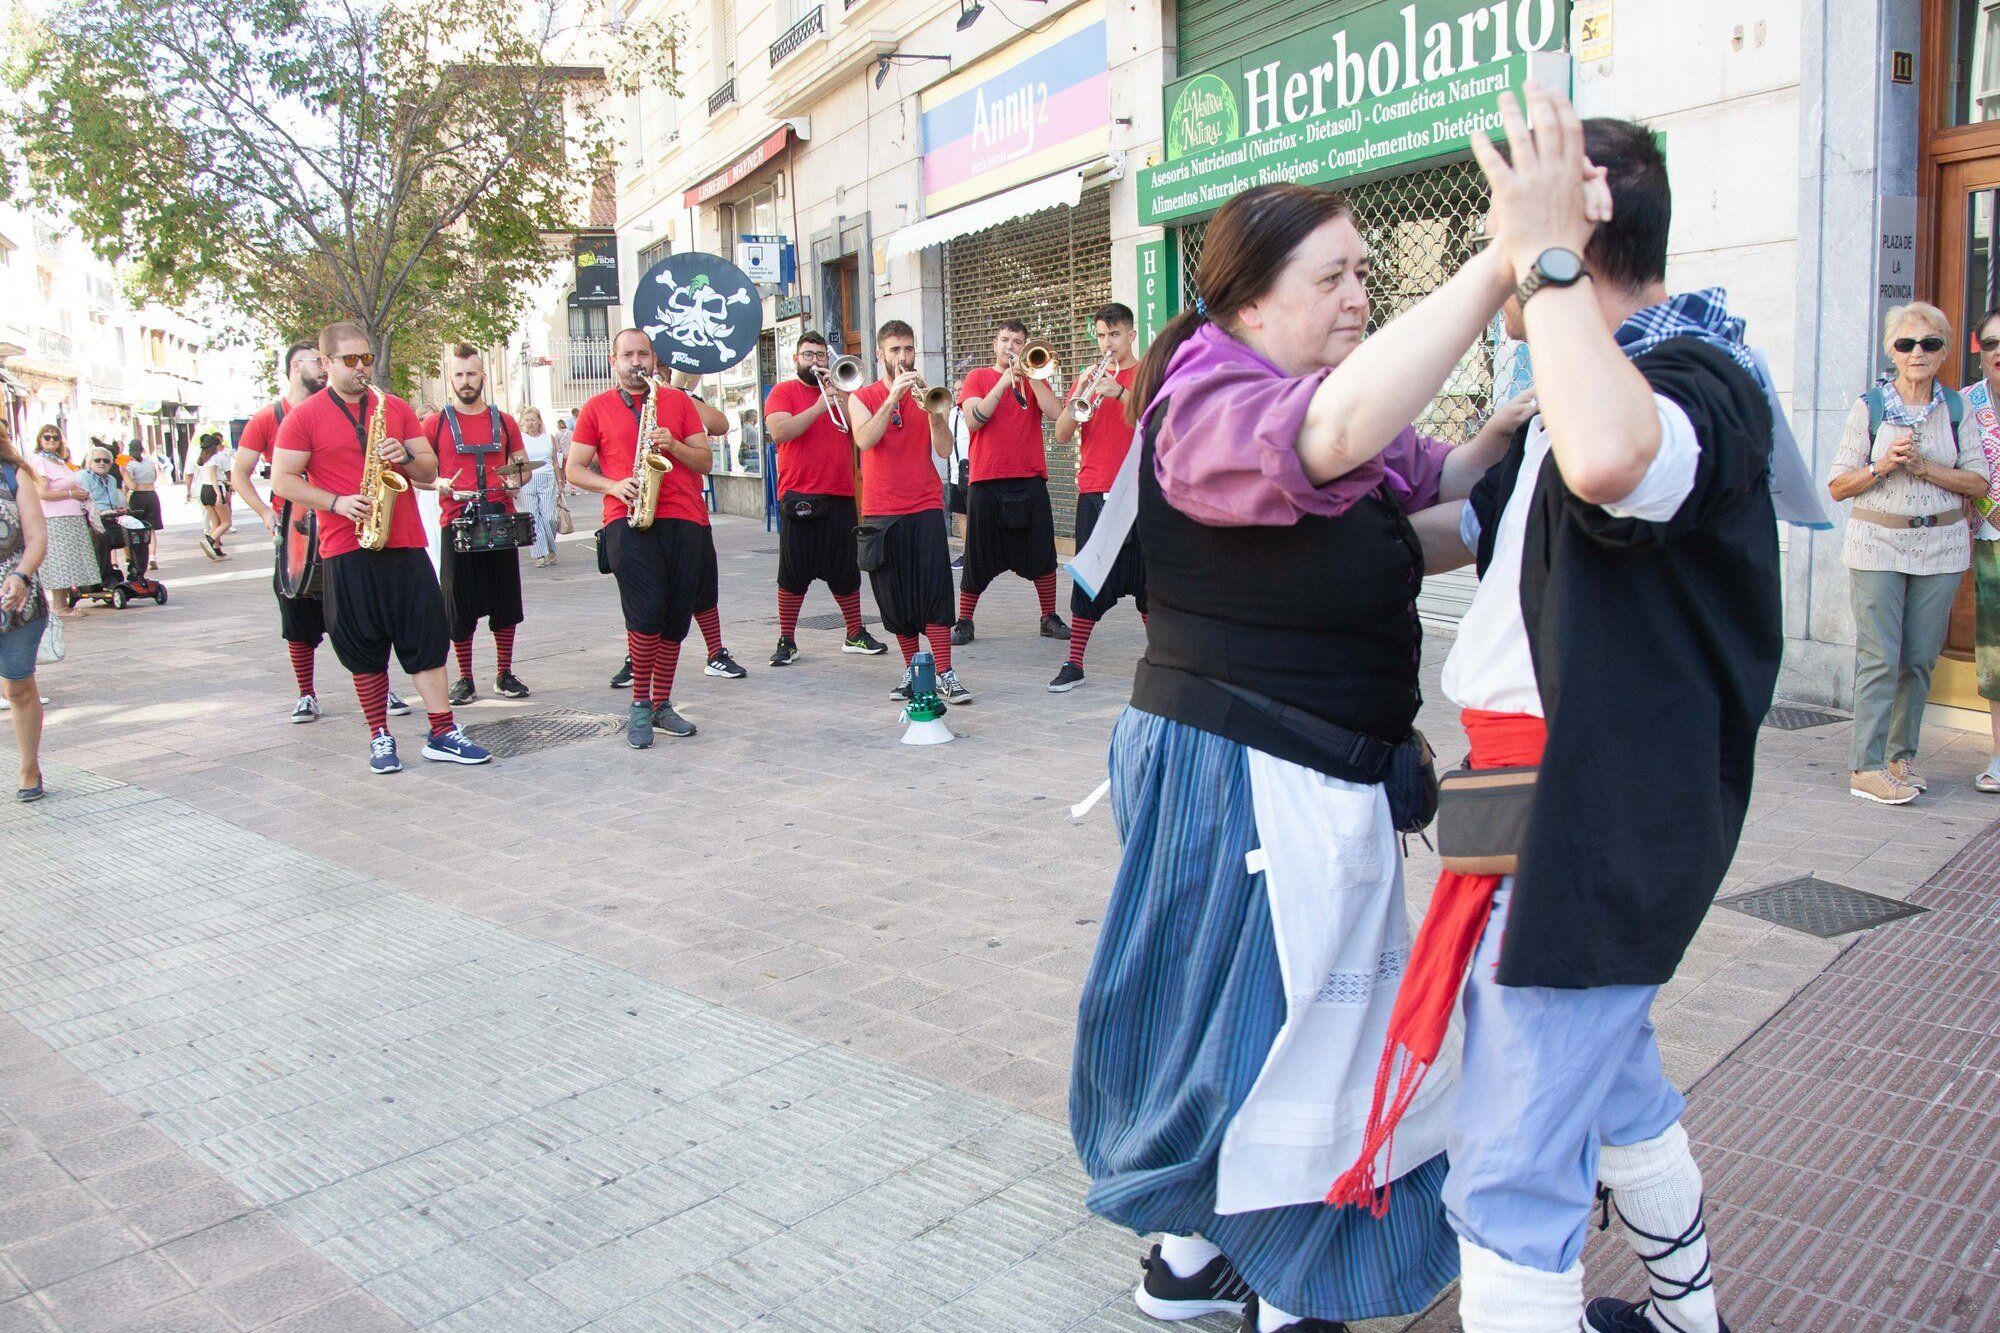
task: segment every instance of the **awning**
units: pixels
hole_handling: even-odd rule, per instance
[[[30,397],[30,393],[26,386],[3,368],[0,368],[0,391],[22,398]]]
[[[886,256],[891,260],[1049,208],[1077,206],[1086,181],[1122,174],[1123,156],[1116,155],[1084,166],[1072,168],[906,226],[890,236],[885,243]]]
[[[795,134],[793,125],[786,121],[756,145],[738,157],[727,167],[684,191],[684,202],[687,207],[700,206],[726,192],[771,162],[788,147]]]

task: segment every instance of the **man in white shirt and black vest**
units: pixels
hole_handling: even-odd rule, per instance
[[[1444,668],[1442,690],[1463,708],[1475,769],[1538,765],[1520,842],[1480,849],[1517,870],[1454,869],[1450,808],[1440,818],[1446,865],[1407,971],[1389,1040],[1408,1035],[1400,1010],[1434,989],[1447,1011],[1463,974],[1464,1060],[1443,1199],[1462,1255],[1461,1323],[1467,1332],[1723,1333],[1702,1214],[1702,1180],[1679,1120],[1686,1103],[1664,1071],[1649,1012],[1711,904],[1735,852],[1750,795],[1758,730],[1773,694],[1782,646],[1777,530],[1770,484],[1773,417],[1742,331],[1716,290],[1670,296],[1664,285],[1671,203],[1665,162],[1650,130],[1623,121],[1578,119],[1566,101],[1529,84],[1532,135],[1509,94],[1502,97],[1508,160],[1481,137],[1474,146],[1493,183],[1492,235],[1518,285],[1504,310],[1510,333],[1531,346],[1539,411],[1472,493],[1463,530],[1483,578]],[[1599,1193],[1650,1274],[1649,1300],[1584,1299],[1581,1254]],[[1612,220],[1593,227],[1585,199],[1608,183]],[[1405,1063],[1421,1069],[1423,1049],[1404,1040]]]

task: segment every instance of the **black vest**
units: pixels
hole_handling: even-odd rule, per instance
[[[1355,770],[1326,748],[1213,683],[1225,681],[1392,746],[1408,737],[1421,701],[1417,675],[1422,631],[1414,608],[1424,566],[1416,535],[1400,509],[1378,489],[1337,517],[1307,516],[1288,526],[1210,526],[1187,516],[1165,500],[1154,468],[1154,442],[1165,404],[1149,413],[1139,472],[1138,527],[1150,607],[1148,646],[1135,675],[1133,706],[1347,780],[1368,781],[1380,776]]]

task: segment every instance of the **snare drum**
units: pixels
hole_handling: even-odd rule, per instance
[[[510,512],[495,504],[489,502],[468,504],[451,523],[453,550],[460,554],[515,549],[532,545],[534,538],[534,518],[532,514]]]

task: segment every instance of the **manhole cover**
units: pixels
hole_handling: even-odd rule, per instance
[[[549,712],[468,725],[463,728],[467,735],[498,757],[508,758],[613,734],[623,727],[624,718],[569,709],[557,709]]]
[[[1779,704],[1771,707],[1764,720],[1765,726],[1791,731],[1811,728],[1849,720],[1843,715],[1805,706],[1786,704]]]
[[[803,617],[797,623],[799,628],[819,630],[844,629],[845,621],[842,615],[836,612]],[[879,619],[865,614],[862,618],[864,625],[880,624]]]
[[[1785,927],[1824,938],[1830,938],[1878,926],[1928,909],[1807,876],[1719,900],[1718,904]]]

